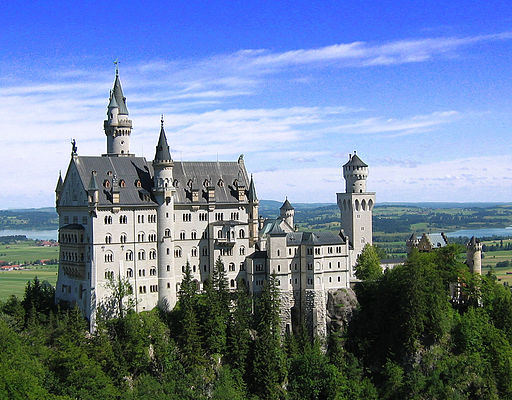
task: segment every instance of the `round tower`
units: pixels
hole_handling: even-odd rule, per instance
[[[107,137],[107,155],[112,156],[125,156],[129,155],[129,144],[132,127],[132,122],[129,118],[126,103],[126,99],[123,93],[119,76],[119,72],[116,67],[116,73],[114,86],[110,93],[109,102],[107,109],[107,118],[104,122],[104,130]]]
[[[157,212],[157,238],[158,242],[157,246],[158,260],[158,284],[159,304],[163,309],[170,310],[174,307],[177,301],[177,295],[176,282],[174,270],[174,200],[175,190],[173,184],[173,168],[174,164],[172,160],[163,125],[163,118],[162,116],[160,134],[153,163],[154,175],[153,189],[156,201],[158,203]]]
[[[368,177],[368,165],[363,162],[357,155],[355,151],[353,155],[349,154],[349,160],[343,167],[343,175],[345,179],[346,183],[346,193],[362,193],[366,192],[366,180]]]
[[[470,270],[470,272],[481,275],[482,243],[477,239],[473,236],[467,244],[467,260],[466,262]]]

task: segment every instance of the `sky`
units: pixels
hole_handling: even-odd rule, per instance
[[[115,72],[113,61],[119,60],[119,72],[133,127],[130,152],[153,159],[162,113],[173,160],[236,160],[243,153],[248,172],[253,174],[259,198],[297,202],[336,202],[336,192],[345,191],[341,167],[354,150],[369,166],[368,190],[377,192],[377,202],[512,202],[512,4],[508,1],[273,1],[125,1],[121,2],[13,1],[0,3],[0,183],[0,208],[52,207],[59,170],[65,175],[70,158],[71,139],[76,139],[79,155],[100,155],[106,151],[106,139],[102,126]]]

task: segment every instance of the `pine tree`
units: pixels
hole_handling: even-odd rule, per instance
[[[215,355],[213,354],[221,355],[225,354],[226,348],[226,336],[227,316],[222,306],[220,292],[214,288],[213,283],[209,278],[204,285],[204,290],[203,327],[206,348],[210,355]]]
[[[189,262],[187,261],[184,275],[179,292],[179,304],[181,316],[180,348],[182,353],[184,366],[189,370],[194,367],[201,364],[203,360],[203,355],[200,337],[195,304],[196,298],[196,284],[193,280]]]
[[[250,330],[252,319],[252,302],[246,288],[239,282],[235,295],[233,309],[229,323],[228,333],[229,353],[229,360],[234,372],[238,372],[239,376],[244,377],[246,370],[246,366],[251,340]]]
[[[253,368],[253,390],[263,399],[278,399],[286,397],[283,386],[286,376],[286,359],[281,344],[279,302],[279,291],[276,284],[276,279],[273,274],[269,279],[265,281],[262,293],[257,306],[258,315],[257,330],[258,336],[256,341]]]

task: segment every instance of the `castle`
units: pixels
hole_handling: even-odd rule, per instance
[[[281,208],[279,217],[273,220],[265,220],[258,215],[258,200],[253,178],[248,176],[242,155],[237,161],[179,162],[172,159],[162,119],[154,159],[150,162],[129,152],[132,127],[117,68],[103,129],[107,138],[107,152],[100,156],[79,156],[74,140],[69,165],[64,179],[59,175],[56,191],[56,207],[59,217],[60,262],[56,290],[56,301],[76,303],[93,327],[98,308],[109,295],[108,281],[121,277],[128,279],[138,312],[158,306],[171,310],[174,306],[187,261],[200,291],[219,256],[224,263],[230,288],[235,289],[238,282],[246,286],[252,295],[262,291],[264,280],[274,273],[280,290],[283,327],[287,331],[303,321],[314,334],[326,335],[326,304],[330,292],[346,288],[355,280],[354,269],[357,257],[366,243],[372,243],[372,213],[376,194],[365,191],[369,167],[354,153],[342,168],[346,183],[345,192],[337,194],[337,202],[341,212],[341,229],[339,234],[331,232],[298,232],[294,224],[294,210],[287,198]]]

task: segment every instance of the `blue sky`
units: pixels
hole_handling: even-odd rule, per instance
[[[243,152],[248,170],[254,174],[259,198],[282,200],[286,195],[293,202],[335,202],[335,193],[344,189],[340,168],[354,149],[370,166],[368,189],[377,192],[377,201],[512,201],[512,146],[510,138],[512,123],[512,5],[505,1],[408,2],[404,1],[240,2],[235,1],[181,2],[9,2],[0,4],[0,123],[3,190],[0,194],[0,208],[52,206],[58,170],[67,170],[71,138],[77,139],[79,155],[95,155],[105,152],[106,140],[101,128],[114,75],[113,59],[119,58],[121,79],[134,125],[130,151],[153,158],[162,112],[172,153],[175,160],[235,160]]]

